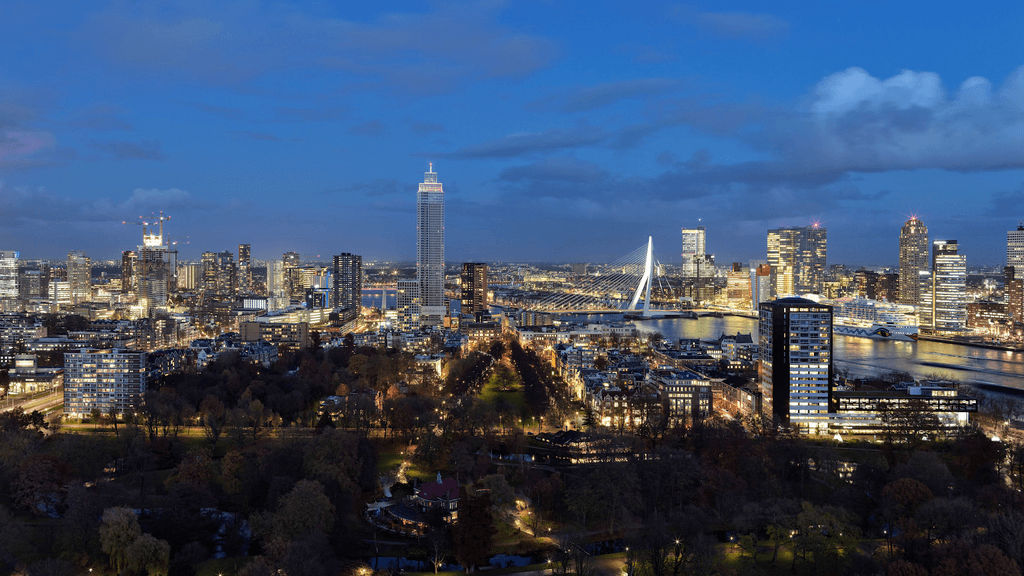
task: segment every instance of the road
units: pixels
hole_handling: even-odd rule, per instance
[[[0,412],[5,412],[21,406],[26,413],[36,410],[46,413],[63,405],[63,387],[59,387],[52,392],[48,393],[28,395],[9,396],[0,403]]]

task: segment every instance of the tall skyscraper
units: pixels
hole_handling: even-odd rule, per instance
[[[920,278],[921,272],[928,269],[928,229],[916,216],[912,216],[903,226],[900,233],[899,250],[899,303],[917,306],[921,305],[921,285]]]
[[[121,287],[123,294],[127,295],[136,293],[136,285],[135,270],[137,258],[137,253],[134,251],[122,251],[121,274]]]
[[[1016,277],[1024,279],[1024,221],[1020,221],[1016,230],[1007,232],[1007,261],[1006,265],[1014,267],[1015,271]]]
[[[273,260],[268,263],[267,272],[267,286],[268,306],[270,310],[275,310],[287,306],[289,299],[287,292],[285,280],[285,272],[283,260]]]
[[[803,293],[821,294],[827,267],[827,230],[814,223],[812,226],[769,230],[767,237],[767,259],[773,275],[773,288],[776,298]]]
[[[250,244],[239,244],[238,251],[238,291],[243,294],[247,294],[251,293],[253,288],[252,284],[251,255]]]
[[[69,283],[70,295],[70,300],[72,304],[91,301],[91,276],[92,268],[91,261],[84,251],[72,251],[68,253],[67,262],[67,279]]]
[[[764,414],[779,424],[797,427],[801,433],[827,433],[829,400],[833,379],[833,336],[832,327],[833,307],[798,297],[788,297],[759,304],[759,383],[762,393]]]
[[[201,259],[202,273],[202,283],[203,289],[206,293],[227,296],[233,295],[237,284],[237,274],[235,266],[233,253],[226,251],[221,253],[204,252]]]
[[[966,327],[966,256],[958,253],[958,245],[956,240],[937,240],[933,242],[932,253],[931,288],[931,316],[933,329],[937,332],[962,332]]]
[[[771,279],[772,275],[770,265],[761,262],[764,261],[751,261],[750,271],[751,297],[751,310],[757,310],[759,303],[769,301],[772,290]]]
[[[447,310],[444,299],[445,264],[444,251],[444,193],[431,164],[424,177],[424,182],[419,184],[417,196],[417,278],[420,286],[419,309],[421,326],[436,326],[441,324]]]
[[[18,271],[19,253],[14,251],[0,251],[0,299],[16,299],[19,297],[18,281]]]
[[[202,286],[201,278],[202,276],[202,265],[192,264],[183,264],[177,266],[177,288],[180,290],[194,290]]]
[[[703,270],[699,268],[706,254],[706,230],[704,226],[699,226],[695,228],[682,228],[682,251],[681,276],[685,279],[690,279],[695,278],[698,274],[698,270],[703,277]]]
[[[461,275],[461,314],[473,314],[487,311],[487,294],[488,290],[487,263],[463,263]]]
[[[361,256],[348,253],[343,253],[333,257],[332,286],[332,306],[353,309],[358,315],[361,310],[362,270],[362,261]]]
[[[172,277],[170,260],[167,247],[163,240],[163,218],[160,218],[158,229],[143,227],[143,245],[139,246],[134,268],[136,278],[134,283],[136,288],[138,299],[146,314],[150,309],[164,307],[166,305]]]

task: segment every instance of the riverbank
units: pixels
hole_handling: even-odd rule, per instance
[[[964,339],[952,337],[945,337],[919,334],[918,341],[926,341],[937,342],[960,345],[970,347],[1017,352],[1024,352],[1024,346],[1012,346],[1004,344],[973,341],[968,339]]]

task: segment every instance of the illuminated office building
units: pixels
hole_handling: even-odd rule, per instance
[[[799,297],[788,297],[759,304],[759,383],[763,398],[764,415],[780,425],[793,427],[803,433],[823,433],[827,431],[829,420],[829,400],[833,379],[833,352],[832,307]]]
[[[137,253],[134,251],[123,251],[121,265],[121,290],[125,295],[136,293],[135,276],[135,267],[137,259]]]
[[[238,292],[244,294],[250,294],[253,289],[252,283],[251,256],[251,248],[249,244],[239,244],[238,251]]]
[[[234,255],[230,252],[226,251],[221,253],[206,252],[202,254],[201,264],[202,270],[202,285],[205,293],[225,296],[234,295],[237,284],[237,273],[234,262]]]
[[[773,290],[776,297],[807,293],[821,294],[827,266],[827,230],[814,223],[812,226],[769,230],[767,237],[767,260],[773,275]]]
[[[699,272],[702,277],[705,271],[701,266],[706,255],[706,229],[702,225],[695,228],[682,228],[681,276],[685,279],[689,280],[697,277]]]
[[[19,253],[14,251],[0,251],[0,299],[16,299],[19,297],[18,281],[18,273]]]
[[[460,281],[461,287],[461,314],[473,314],[487,311],[487,298],[488,288],[487,263],[463,263]]]
[[[355,311],[357,316],[361,310],[362,270],[362,260],[361,256],[348,253],[343,253],[333,257],[332,286],[332,306],[336,308],[347,308]]]
[[[1015,230],[1007,232],[1007,266],[1014,267],[1016,277],[1024,279],[1024,221],[1022,221]]]
[[[420,322],[419,317],[419,300],[420,288],[418,280],[404,279],[397,280],[396,303],[396,307],[398,323],[398,329],[402,331],[408,331],[417,328]]]
[[[904,304],[918,306],[922,304],[921,299],[921,272],[928,269],[928,228],[915,216],[906,221],[901,230],[899,245],[899,303]]]
[[[430,163],[429,171],[425,173],[424,182],[419,184],[417,196],[417,279],[419,283],[419,304],[420,324],[424,326],[439,326],[447,312],[444,295],[445,269],[444,245],[445,241],[444,212],[444,192]]]
[[[931,294],[930,302],[931,310],[931,326],[937,333],[950,333],[961,332],[966,329],[966,256],[958,253],[958,245],[956,240],[941,241],[935,240],[932,247]]]
[[[70,300],[72,304],[87,302],[91,300],[91,278],[92,268],[91,261],[84,251],[72,251],[68,253],[67,262],[67,279],[69,284],[70,294]]]

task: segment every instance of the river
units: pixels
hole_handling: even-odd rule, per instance
[[[1024,390],[1024,353],[973,347],[948,343],[923,341],[915,342],[884,341],[837,335],[834,342],[834,361],[837,368],[846,370],[854,377],[871,377],[891,371],[907,372],[918,379],[941,377],[968,383],[992,383]],[[641,333],[659,332],[669,339],[690,338],[716,338],[723,334],[750,333],[754,341],[758,340],[756,319],[732,316],[722,318],[704,317],[695,320],[681,318],[635,321],[637,328]],[[617,315],[603,315],[604,320],[622,319]]]

